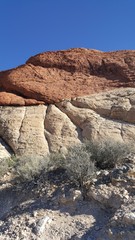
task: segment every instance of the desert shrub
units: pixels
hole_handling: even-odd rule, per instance
[[[0,160],[0,176],[2,176],[8,171],[13,168],[19,177],[22,181],[27,180],[31,180],[36,177],[38,177],[42,172],[46,173],[53,170],[60,169],[60,168],[65,170],[70,180],[80,187],[83,187],[85,183],[95,176],[96,168],[101,169],[111,169],[116,165],[124,163],[130,153],[135,152],[134,147],[127,143],[122,143],[112,140],[108,139],[108,140],[100,142],[96,142],[94,143],[90,141],[86,141],[83,144],[69,148],[65,155],[60,153],[53,153],[48,156],[44,157],[30,156],[17,157],[13,156],[11,158],[5,159]]]
[[[134,153],[134,147],[130,145],[132,144],[121,142],[120,142],[113,140],[109,139],[105,141],[92,143],[93,142],[87,141],[85,142],[86,150],[91,153],[91,157],[92,161],[94,161],[97,168],[102,169],[109,169],[113,168],[116,164],[119,165],[125,162],[129,154],[130,155],[133,151]]]
[[[13,155],[9,158],[7,158],[7,159],[9,170],[12,170],[16,165],[18,160],[16,156],[14,155]]]
[[[65,168],[70,180],[80,187],[83,187],[87,181],[91,179],[95,173],[95,167],[94,162],[91,161],[91,156],[90,152],[87,151],[85,145],[81,144],[83,145],[76,146],[71,148],[69,148],[68,152],[65,157],[63,163],[63,167]]]
[[[9,171],[13,169],[16,164],[16,158],[14,155],[8,158],[0,159],[0,177],[2,177]]]
[[[48,171],[49,158],[48,156],[44,157],[25,156],[23,157],[19,157],[19,158],[16,165],[16,171],[19,177],[22,181],[26,181],[24,180],[30,181],[34,179],[34,178],[38,176],[43,172],[45,172],[44,173]]]
[[[49,161],[48,166],[49,170],[55,170],[59,168],[60,169],[61,168],[62,170],[65,166],[65,156],[63,154],[56,152],[58,153],[51,153],[49,157]]]
[[[4,159],[0,159],[0,177],[4,176],[5,173],[8,172],[9,166],[8,165],[8,161],[5,157]]]

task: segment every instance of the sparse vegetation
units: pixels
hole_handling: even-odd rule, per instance
[[[0,177],[4,177],[3,176],[7,171],[8,173],[8,163],[7,159],[0,159]]]
[[[49,156],[43,157],[31,157],[33,156],[17,157],[13,156],[12,158],[1,160],[0,171],[0,175],[2,176],[8,171],[14,168],[16,173],[22,181],[28,180],[29,181],[37,177],[42,173],[46,173],[49,171],[59,169],[64,169],[68,175],[69,179],[73,182],[80,187],[83,187],[85,183],[93,178],[95,174],[97,168],[100,169],[109,169],[113,168],[116,164],[120,164],[124,163],[128,155],[134,151],[135,151],[131,145],[126,143],[122,143],[110,140],[102,142],[97,142],[93,143],[88,141],[80,145],[69,148],[67,154],[54,153]]]
[[[42,171],[47,172],[49,163],[49,158],[48,156],[44,157],[40,157],[24,156],[25,157],[20,157],[18,160],[15,168],[17,173],[22,180],[23,181],[27,180],[31,180],[35,178],[36,176],[40,175]]]
[[[95,166],[94,162],[91,161],[91,153],[89,153],[86,149],[85,144],[70,148],[66,157],[65,156],[65,161],[64,168],[65,168],[70,179],[77,185],[82,188],[87,181],[89,180],[94,176],[95,172]]]
[[[13,168],[16,164],[17,159],[13,154],[13,156],[8,158],[0,159],[0,177],[3,177],[4,175],[5,174]]]
[[[133,152],[135,152],[135,148],[131,144],[122,142],[115,141],[111,139],[107,139],[106,141],[91,143],[93,142],[87,141],[85,142],[86,150],[91,154],[91,158],[93,162],[94,161],[97,168],[100,169],[109,169],[113,168],[116,164],[120,164],[119,165],[124,163],[129,155]]]

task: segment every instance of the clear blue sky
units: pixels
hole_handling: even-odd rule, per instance
[[[82,47],[96,49],[106,51],[125,49],[135,49],[135,0],[0,0],[0,70],[2,70],[14,67],[24,63],[29,57],[38,53],[50,50],[60,50],[76,47]]]

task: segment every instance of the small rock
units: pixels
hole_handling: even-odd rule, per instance
[[[135,213],[131,212],[130,213],[126,213],[123,218],[124,223],[127,224],[131,224],[135,225]]]
[[[108,234],[110,237],[114,234],[113,233],[111,229],[108,229]]]
[[[102,228],[98,226],[95,226],[95,230],[98,231]]]
[[[39,220],[38,221],[35,228],[35,232],[38,234],[42,234],[44,232],[46,224],[48,223],[48,224],[52,222],[50,221],[52,221],[50,217],[46,216],[44,217]]]
[[[82,194],[80,190],[74,190],[73,193],[73,200],[82,200]]]
[[[38,216],[37,215],[37,211],[34,211],[32,215],[34,217]]]

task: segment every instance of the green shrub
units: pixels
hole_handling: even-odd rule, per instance
[[[132,144],[126,143],[118,142],[114,140],[109,139],[105,141],[92,143],[93,142],[87,141],[85,143],[86,149],[90,154],[91,152],[91,157],[92,161],[94,161],[97,168],[102,169],[110,169],[112,168],[116,165],[124,163],[127,157],[133,152],[134,152],[134,147],[130,145]]]

